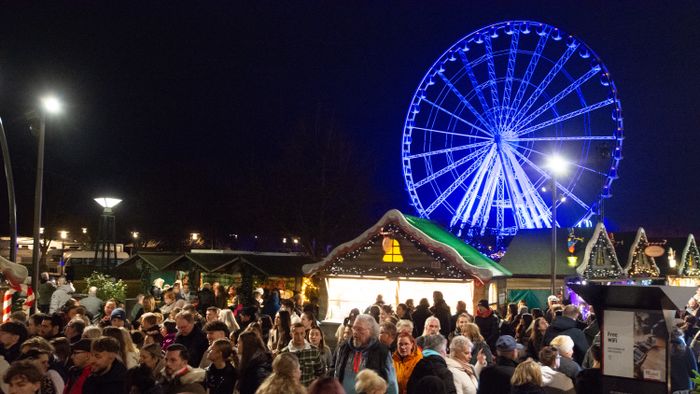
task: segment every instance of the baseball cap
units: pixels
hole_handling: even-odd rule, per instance
[[[113,310],[111,314],[110,319],[111,320],[116,318],[117,319],[126,320],[126,314],[123,308],[117,308]]]
[[[478,302],[478,306],[484,307],[485,308],[489,308],[489,304],[488,300],[484,299],[483,299]]]
[[[516,349],[522,349],[525,347],[521,344],[517,343],[513,337],[509,335],[503,335],[498,338],[496,345],[497,350],[502,351],[511,351]]]

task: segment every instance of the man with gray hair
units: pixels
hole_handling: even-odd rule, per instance
[[[93,286],[88,289],[88,296],[80,300],[80,305],[84,307],[92,319],[99,315],[102,310],[103,301],[97,297],[97,287]]]
[[[568,305],[564,308],[561,316],[557,316],[545,332],[543,340],[543,344],[548,345],[556,337],[560,335],[565,335],[571,338],[574,344],[573,354],[573,358],[578,364],[582,363],[589,346],[585,335],[582,330],[578,328],[578,324],[577,320],[580,314],[579,309],[574,305]]]
[[[422,351],[423,357],[414,368],[407,385],[407,394],[418,394],[421,379],[431,376],[439,378],[445,384],[445,393],[450,394],[456,394],[453,376],[447,366],[445,359],[447,342],[445,338],[439,334],[427,335],[423,336],[423,347]]]
[[[366,369],[374,370],[378,374],[388,383],[387,394],[398,394],[398,387],[396,375],[393,365],[392,356],[387,347],[379,341],[379,325],[371,315],[361,314],[356,317],[352,327],[352,339],[341,344],[338,350],[335,367],[335,377],[339,379],[347,394],[355,394],[355,378],[360,371]]]

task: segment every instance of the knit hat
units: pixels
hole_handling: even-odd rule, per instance
[[[478,302],[478,306],[484,307],[485,308],[489,308],[489,304],[488,300],[484,299],[482,299]]]
[[[550,295],[549,297],[548,295],[547,301],[551,303],[556,302],[560,302],[559,298],[555,295]]]
[[[126,312],[121,308],[117,308],[113,310],[110,317],[110,320],[117,319],[126,320]]]

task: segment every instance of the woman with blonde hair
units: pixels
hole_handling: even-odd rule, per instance
[[[132,341],[130,335],[126,329],[114,327],[105,327],[103,330],[103,335],[114,338],[120,343],[120,359],[128,369],[138,366],[139,361],[139,353]]]
[[[488,365],[493,364],[493,356],[491,351],[480,331],[479,326],[474,323],[466,323],[460,333],[472,342],[471,364],[476,365],[479,353],[483,352],[486,361]]]
[[[272,363],[272,374],[267,377],[256,391],[256,394],[274,394],[279,393],[302,394],[306,394],[306,388],[300,384],[301,372],[299,362],[295,354],[288,352],[277,355]]]
[[[365,369],[356,374],[355,385],[355,390],[357,393],[368,394],[385,394],[387,390],[387,385],[386,381],[373,370],[369,369]]]
[[[542,387],[542,375],[540,367],[538,363],[531,359],[527,359],[527,360],[517,365],[511,379],[511,394],[525,394],[546,393]]]
[[[219,315],[219,319],[227,325],[229,332],[233,332],[238,331],[240,327],[235,318],[232,311],[229,309],[225,308],[220,310]]]

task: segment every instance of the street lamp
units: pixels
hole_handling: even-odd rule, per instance
[[[556,211],[557,203],[557,184],[556,177],[566,174],[568,163],[561,156],[554,154],[548,158],[546,166],[549,170],[551,183],[550,185],[552,194],[551,221],[552,226],[551,237],[551,259],[550,263],[551,279],[551,294],[556,296],[556,248],[557,228],[556,219],[557,215]],[[565,197],[563,197],[562,202],[563,202]]]
[[[132,248],[131,252],[133,256],[138,250],[138,245],[140,234],[138,231],[133,231],[131,232],[132,242]]]
[[[64,230],[60,230],[62,231],[59,231],[59,236],[62,242],[61,245],[61,254],[59,264],[60,269],[58,273],[62,274],[63,268],[65,264],[64,260],[65,246],[65,241],[68,237],[68,231]]]
[[[114,259],[117,260],[116,234],[115,223],[115,217],[112,209],[119,204],[122,200],[117,198],[109,197],[99,197],[94,199],[103,209],[100,219],[95,247],[94,261],[97,265],[98,259],[98,251],[100,254],[99,264],[104,265],[112,261],[109,257],[114,250]]]
[[[34,209],[33,238],[32,267],[33,267],[32,282],[33,289],[37,291],[39,284],[40,268],[39,264],[40,244],[41,211],[42,207],[43,179],[45,133],[46,120],[47,114],[57,114],[61,112],[62,108],[61,102],[55,97],[48,96],[41,99],[40,114],[40,124],[38,132],[37,157],[35,193]]]

